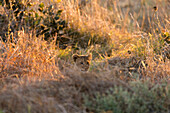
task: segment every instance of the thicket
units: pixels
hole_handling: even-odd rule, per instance
[[[7,24],[5,25],[9,27],[2,32],[4,33],[1,33],[1,38],[2,36],[3,41],[7,40],[7,37],[11,35],[11,33],[15,34],[16,33],[17,35],[17,31],[24,30],[27,32],[31,32],[29,31],[35,32],[35,34],[38,38],[39,35],[44,36],[44,39],[48,41],[52,41],[52,38],[53,40],[55,36],[57,37],[57,41],[62,42],[63,38],[61,37],[64,33],[64,29],[67,27],[66,22],[66,21],[61,19],[60,17],[62,12],[62,10],[54,10],[54,6],[53,5],[45,6],[44,3],[40,3],[38,6],[38,10],[36,10],[32,8],[33,4],[28,0],[1,0],[0,3],[3,7],[6,12],[7,13],[1,14],[0,15],[0,16],[2,23]],[[17,41],[17,36],[16,39]]]

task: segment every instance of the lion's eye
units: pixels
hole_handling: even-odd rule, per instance
[[[89,62],[86,63],[89,65]]]
[[[83,64],[83,62],[80,62],[80,64]]]

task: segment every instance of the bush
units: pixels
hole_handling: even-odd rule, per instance
[[[17,1],[13,0],[5,0],[7,1],[1,0],[0,3],[8,12],[11,15],[0,15],[1,19],[2,18],[5,18],[8,22],[7,23],[9,27],[5,32],[5,34],[1,35],[4,41],[5,39],[6,41],[6,35],[9,35],[10,33],[14,33],[24,28],[26,32],[27,31],[31,31],[36,30],[36,34],[38,38],[39,35],[44,35],[44,39],[47,40],[56,35],[59,37],[61,37],[62,34],[58,32],[62,32],[63,34],[63,31],[66,26],[66,21],[61,19],[60,18],[62,11],[63,10],[58,10],[56,14],[53,7],[53,5],[47,6],[47,7],[42,3],[39,4],[38,12],[37,13],[34,9],[28,10],[32,5],[32,3],[28,1],[25,1],[25,3],[21,0]],[[2,23],[5,20],[3,19]],[[60,38],[58,38],[59,41]]]
[[[38,10],[44,15],[39,17],[38,14],[37,12],[36,14],[37,16],[36,17],[38,18],[37,21],[38,24],[36,30],[37,28],[37,36],[40,35],[45,35],[45,40],[47,40],[51,37],[55,36],[57,33],[57,36],[61,36],[65,27],[66,27],[66,22],[65,20],[61,20],[60,18],[62,11],[63,10],[58,10],[56,14],[54,13],[54,9],[53,5],[51,5],[47,7],[46,8],[42,2],[39,6],[39,9]],[[40,24],[40,21],[42,21],[42,24]],[[60,32],[61,30],[61,34]],[[58,39],[60,39],[59,37]]]
[[[143,82],[133,82],[135,83],[131,83],[131,91],[126,90],[128,89],[124,89],[121,87],[115,87],[109,91],[105,94],[99,94],[99,93],[95,95],[95,98],[85,96],[85,105],[90,111],[94,111],[95,112],[100,113],[104,111],[111,111],[114,113],[152,113],[150,112],[159,113],[164,113],[169,112],[169,108],[170,104],[169,105],[168,99],[170,96],[169,92],[170,90],[170,85],[167,84],[167,83],[151,85],[149,82],[141,83]]]

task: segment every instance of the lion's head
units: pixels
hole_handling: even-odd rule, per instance
[[[77,67],[81,69],[83,71],[87,71],[89,69],[90,63],[92,59],[92,54],[86,55],[80,55],[74,54],[73,57],[73,59]]]

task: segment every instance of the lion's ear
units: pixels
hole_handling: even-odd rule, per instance
[[[88,56],[88,60],[92,60],[92,55],[91,52]]]
[[[80,55],[74,54],[72,57],[74,61],[75,63],[76,61],[76,59],[80,57],[78,56]]]

